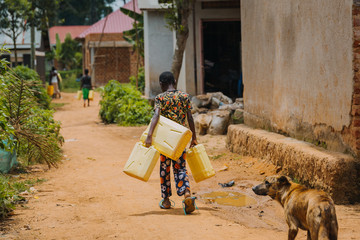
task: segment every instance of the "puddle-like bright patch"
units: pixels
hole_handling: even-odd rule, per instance
[[[241,207],[251,205],[256,203],[255,199],[244,194],[237,192],[233,192],[217,191],[219,192],[214,192],[206,193],[201,195],[201,198],[207,202],[212,203],[216,203],[222,205],[232,206]]]

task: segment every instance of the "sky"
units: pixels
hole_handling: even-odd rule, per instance
[[[120,7],[124,5],[124,1],[122,0],[116,0],[113,4],[111,4],[112,9],[113,7],[113,11],[115,11],[119,9]],[[126,0],[127,4],[130,0]]]

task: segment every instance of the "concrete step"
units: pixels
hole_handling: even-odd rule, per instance
[[[275,165],[282,167],[281,173],[289,176],[303,184],[309,187],[320,189],[330,194],[336,204],[343,204],[360,202],[360,160],[346,154],[328,151],[309,143],[291,138],[278,134],[258,129],[254,129],[242,124],[237,125],[230,125],[228,129],[227,138],[227,147],[233,152],[243,155],[247,155],[268,160]]]

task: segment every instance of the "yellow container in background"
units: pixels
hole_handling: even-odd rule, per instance
[[[176,161],[182,154],[190,140],[192,136],[192,132],[187,128],[181,125],[174,121],[160,115],[160,118],[154,130],[152,140],[152,145],[162,154]],[[150,127],[150,124],[142,135],[140,139],[143,143],[146,139]]]
[[[88,96],[89,100],[93,100],[94,98],[94,92],[95,91],[91,90],[90,89],[89,94]]]
[[[51,96],[54,94],[54,87],[52,85],[48,85],[47,89],[47,93],[50,97]]]
[[[82,91],[80,90],[78,91],[77,92],[77,100],[80,100],[82,95]]]
[[[131,153],[129,158],[124,167],[123,172],[127,174],[128,175],[143,181],[147,182],[150,177],[151,173],[152,173],[158,159],[159,159],[160,154],[152,145],[148,148],[145,147],[141,142],[137,142]]]
[[[197,144],[197,145],[187,151],[186,158],[192,174],[194,178],[195,182],[199,182],[211,177],[215,175],[215,172],[211,164],[208,156],[205,150],[205,147],[201,144]]]

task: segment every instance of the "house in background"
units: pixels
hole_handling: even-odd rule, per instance
[[[49,29],[49,32],[50,44],[52,47],[56,45],[56,34],[60,35],[59,36],[60,42],[63,43],[67,34],[70,34],[72,38],[73,39],[74,39],[80,34],[90,27],[89,25],[76,25],[72,26],[54,26]]]
[[[89,69],[94,86],[100,86],[104,85],[110,80],[116,80],[123,83],[129,82],[129,77],[136,74],[136,66],[137,56],[133,49],[132,45],[123,39],[123,32],[133,28],[133,19],[122,13],[119,9],[92,25],[75,38],[83,42],[83,69]],[[123,8],[133,10],[133,3],[135,2],[135,8],[136,12],[140,13],[136,0],[134,0],[124,5]]]
[[[45,83],[46,60],[45,55],[46,51],[50,51],[50,45],[48,33],[47,31],[40,31],[35,29],[35,69],[40,76],[41,80]],[[29,28],[17,37],[16,43],[17,53],[18,65],[22,65],[26,66],[31,67],[31,32]],[[7,36],[3,33],[0,33],[0,44],[5,45],[4,48],[10,50],[11,54],[4,54],[0,57],[7,59],[11,64],[11,66],[15,66],[15,58],[13,40]]]
[[[91,26],[87,25],[75,25],[73,26],[54,26],[49,29],[50,45],[52,49],[56,47],[56,35],[58,34],[61,43],[64,43],[64,41],[67,35],[70,34],[71,38],[73,39]],[[54,58],[52,65],[59,69],[60,67],[59,63]],[[50,67],[52,66],[48,65],[49,69],[46,70],[50,72]]]

